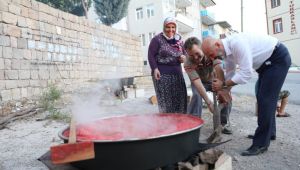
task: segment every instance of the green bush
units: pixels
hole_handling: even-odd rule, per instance
[[[45,109],[46,110],[48,110],[54,108],[55,102],[61,98],[61,91],[54,86],[55,85],[50,85],[42,95],[40,101],[41,107]]]
[[[57,87],[52,84],[43,92],[43,93],[40,99],[40,107],[49,112],[49,114],[46,118],[52,119],[55,120],[63,120],[69,122],[70,120],[70,116],[66,113],[62,112],[58,109],[55,107],[57,103],[57,102],[61,97],[62,93],[61,92]]]

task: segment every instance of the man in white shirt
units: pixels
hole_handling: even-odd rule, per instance
[[[275,113],[278,96],[291,64],[291,59],[287,48],[275,38],[267,35],[260,35],[246,34],[240,33],[242,34],[236,34],[221,40],[212,38],[211,37],[207,38],[203,41],[202,48],[204,54],[214,60],[219,58],[224,59],[225,63],[226,74],[225,77],[226,81],[222,81],[215,79],[212,84],[213,90],[218,91],[224,88],[230,88],[235,85],[248,83],[252,76],[252,70],[255,69],[259,75],[258,84],[258,92],[256,96],[258,103],[258,126],[255,132],[252,145],[245,151],[240,154],[246,156],[257,155],[266,151],[270,144],[271,137],[276,139],[276,134]],[[238,64],[239,70],[235,71]]]

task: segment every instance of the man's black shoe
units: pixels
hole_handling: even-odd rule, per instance
[[[263,153],[269,149],[266,147],[251,146],[250,148],[245,151],[244,151],[240,154],[243,156],[253,156],[258,155],[262,153]]]
[[[252,139],[254,138],[254,135],[248,135],[247,138]],[[271,136],[270,140],[271,139],[272,140],[276,140],[276,136]]]

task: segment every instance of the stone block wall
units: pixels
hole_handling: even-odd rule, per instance
[[[78,17],[68,13],[52,8],[45,4],[31,0],[0,0],[0,101],[3,102],[13,100],[19,100],[23,98],[32,98],[41,94],[42,90],[51,83],[55,84],[66,92],[75,90],[78,88],[86,86],[92,80],[99,80],[124,77],[130,77],[142,75],[143,67],[143,59],[141,53],[140,39],[124,31],[116,30],[110,27],[92,22],[87,20],[83,17]]]

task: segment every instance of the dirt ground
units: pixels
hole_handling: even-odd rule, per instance
[[[256,118],[254,115],[254,110],[255,98],[247,96],[234,95],[234,100],[233,109],[230,117],[231,125],[233,129],[233,135],[224,135],[222,139],[231,139],[233,140],[219,147],[233,157],[233,170],[300,170],[300,105],[295,105],[289,104],[286,111],[293,116],[289,118],[277,118],[277,137],[276,141],[272,141],[269,151],[259,156],[247,157],[243,157],[239,155],[241,151],[248,148],[251,144],[251,140],[247,139],[246,136],[253,133],[256,127]],[[0,131],[0,170],[46,170],[47,168],[40,162],[37,159],[48,150],[50,146],[61,142],[57,135],[58,132],[68,124],[51,120],[35,121],[42,115],[41,114],[14,122],[9,124],[7,128]],[[158,111],[157,106],[151,105],[146,97],[145,98],[131,99],[120,103],[101,106],[104,110],[108,110],[107,115],[127,113],[125,114],[144,113],[154,113]],[[212,132],[212,115],[205,109],[204,116],[205,124],[201,130],[201,140],[203,140]],[[144,96],[150,96],[154,91],[150,91]]]

